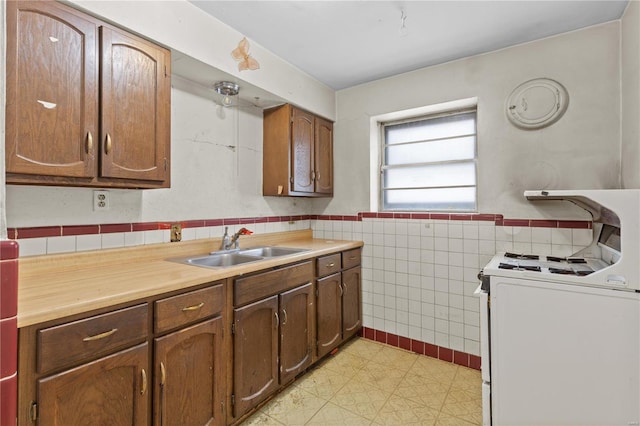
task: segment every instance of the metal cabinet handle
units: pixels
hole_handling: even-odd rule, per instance
[[[145,369],[143,369],[141,370],[142,382],[141,395],[144,395],[147,389],[147,375]]]
[[[278,313],[276,310],[274,313],[276,321],[276,326],[277,328],[280,324],[280,320],[278,314]]]
[[[201,309],[204,305],[204,302],[199,303],[199,304],[186,307],[182,308],[182,312],[194,311],[197,310]]]
[[[89,131],[87,137],[87,141],[86,148],[87,154],[91,153],[91,152],[93,149],[93,138],[92,133],[93,132]]]
[[[287,321],[287,314],[286,309],[283,308],[282,313],[283,311],[283,318],[282,325],[286,325]]]
[[[113,329],[96,335],[84,337],[82,341],[87,342],[94,341],[102,339],[110,336],[117,332],[119,330],[116,328]]]
[[[164,386],[166,381],[166,371],[165,366],[163,362],[161,362],[160,365],[161,374],[160,383],[161,386]]]
[[[312,171],[311,174],[311,180],[314,181],[316,180],[316,175],[315,171]]]
[[[111,137],[109,133],[107,133],[106,139],[105,150],[105,154],[110,154],[112,147],[112,141]]]
[[[347,293],[347,287],[346,283],[342,283],[343,293],[343,295]]]
[[[320,172],[317,172],[316,175],[316,181],[318,181],[319,183],[320,179]]]
[[[335,263],[331,262],[333,263],[330,263],[324,266],[328,267],[326,268],[331,268],[335,266]]]
[[[340,296],[342,297],[344,293],[344,291],[341,283],[338,283],[338,287],[340,288]]]

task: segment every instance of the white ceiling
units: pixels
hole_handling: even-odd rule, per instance
[[[534,40],[621,18],[628,0],[487,1],[483,0],[461,1],[258,1],[214,1],[189,0],[197,6],[318,80],[337,90],[401,73]],[[405,17],[405,29],[401,30],[403,12]]]

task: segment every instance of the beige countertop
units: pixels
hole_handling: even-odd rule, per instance
[[[303,248],[310,251],[228,267],[214,269],[177,263],[166,259],[209,253],[219,248],[220,238],[141,246],[128,248],[43,256],[26,257],[19,260],[18,312],[18,327],[23,327],[157,295],[231,277],[250,273],[327,254],[363,246],[361,241],[346,241],[314,239],[311,230],[305,230],[241,237],[242,249],[263,245]]]

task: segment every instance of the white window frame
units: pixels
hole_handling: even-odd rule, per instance
[[[433,116],[433,117],[476,109],[476,128],[477,126],[477,98],[474,97],[417,108],[373,116],[370,120],[370,203],[371,211],[383,211],[382,197],[383,197],[381,184],[382,180],[383,150],[383,125],[389,123],[394,123],[404,121],[418,121]],[[476,153],[475,157],[476,169],[476,204],[474,209],[464,210],[410,210],[413,211],[437,211],[460,212],[473,212],[477,211],[478,201],[478,178],[477,174],[478,166],[478,157],[477,138],[476,141]],[[404,211],[402,210],[385,210],[388,211]]]

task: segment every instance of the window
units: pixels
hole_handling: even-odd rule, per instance
[[[382,152],[380,192],[383,210],[412,211],[436,210],[441,211],[475,211],[477,198],[476,145],[476,109],[459,112],[428,116],[410,120],[382,123]]]

